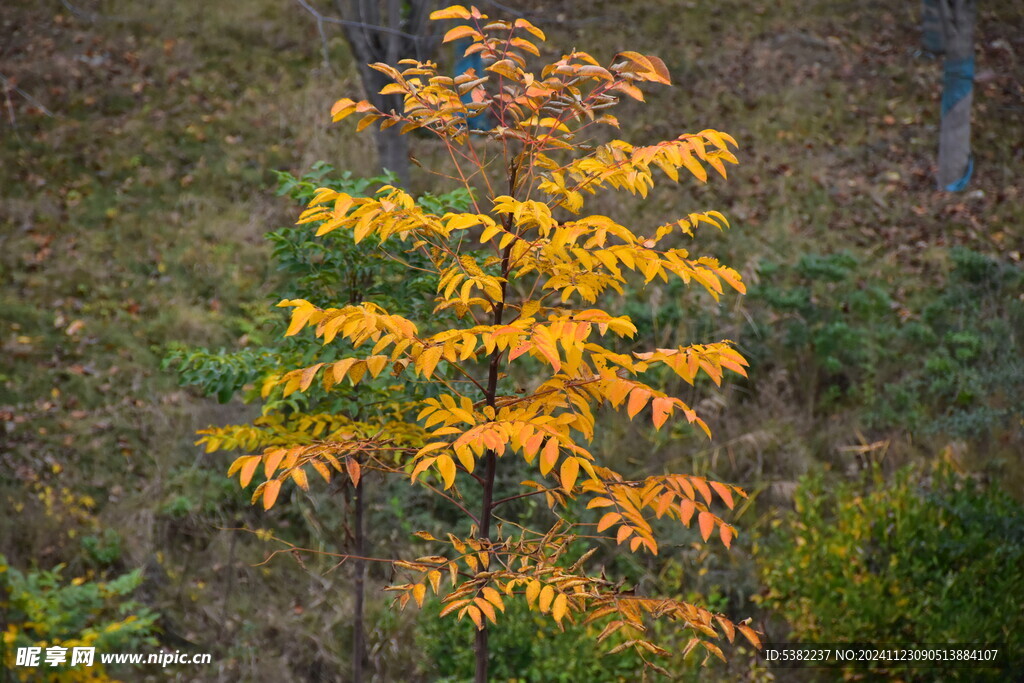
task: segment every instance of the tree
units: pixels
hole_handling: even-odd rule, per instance
[[[977,0],[934,0],[935,8],[930,10],[926,7],[926,16],[933,16],[937,13],[941,27],[941,51],[944,56],[943,71],[943,91],[941,103],[941,118],[937,183],[940,190],[959,191],[967,186],[973,171],[973,162],[970,143],[970,123],[973,94],[974,62],[974,32],[977,10]]]
[[[392,94],[380,93],[388,81],[381,73],[369,68],[369,64],[380,62],[395,66],[403,59],[427,60],[433,53],[438,42],[429,32],[428,17],[437,0],[335,0],[336,9],[341,19],[325,16],[305,0],[297,1],[315,17],[323,41],[324,61],[327,62],[326,37],[323,28],[324,23],[337,24],[341,26],[357,66],[361,80],[368,98],[378,110],[389,111],[401,108],[401,99]],[[409,164],[406,140],[397,130],[377,129],[374,134],[380,169],[395,172],[403,186],[408,187],[409,175]]]
[[[647,146],[591,139],[598,127],[619,125],[609,111],[623,95],[641,102],[646,84],[672,84],[666,67],[658,57],[623,51],[605,68],[587,52],[573,51],[535,73],[527,72],[527,55],[539,56],[543,31],[524,19],[490,22],[479,10],[455,6],[433,13],[432,19],[464,22],[446,33],[443,42],[469,38],[466,54],[480,54],[489,65],[482,74],[445,77],[433,63],[410,59],[369,65],[389,80],[380,93],[400,99],[403,106],[387,111],[366,100],[340,99],[331,110],[335,121],[360,113],[359,132],[373,124],[403,133],[418,129],[438,138],[452,164],[441,176],[457,178],[473,194],[472,211],[432,215],[403,190],[389,185],[369,199],[321,187],[298,222],[316,224],[318,237],[343,230],[435,280],[434,313],[418,322],[366,300],[339,306],[320,306],[299,297],[278,304],[291,310],[288,336],[311,330],[328,350],[342,346],[352,354],[291,370],[269,383],[286,397],[318,385],[325,391],[352,391],[365,377],[389,370],[392,377],[437,388],[437,395],[419,400],[415,419],[427,432],[425,445],[403,461],[378,456],[390,447],[387,435],[337,435],[238,458],[229,469],[246,486],[262,468],[263,480],[252,493],[269,510],[286,480],[306,489],[308,468],[330,481],[359,453],[364,467],[404,474],[450,502],[471,524],[468,535],[417,533],[436,553],[412,559],[382,559],[409,578],[390,586],[399,605],[422,602],[430,589],[446,604],[440,616],[453,614],[476,624],[476,680],[488,679],[488,623],[496,625],[508,599],[519,599],[558,622],[604,623],[599,641],[620,630],[632,635],[619,649],[632,647],[650,667],[663,671],[651,657],[666,652],[646,638],[645,620],[666,617],[692,633],[685,652],[698,648],[724,659],[719,639],[733,640],[737,631],[756,646],[760,639],[751,627],[687,602],[639,595],[587,565],[601,542],[657,555],[656,520],[665,518],[696,527],[705,542],[715,533],[728,548],[736,530],[711,509],[716,499],[731,509],[742,488],[692,475],[664,473],[631,480],[589,450],[602,406],[625,410],[630,419],[649,414],[655,429],[676,415],[711,436],[706,424],[689,405],[641,380],[643,373],[663,365],[692,385],[703,375],[719,385],[726,370],[745,376],[746,362],[729,340],[630,353],[627,340],[637,332],[631,320],[598,307],[609,290],[622,293],[629,274],[699,284],[717,300],[726,286],[743,293],[740,274],[710,257],[695,257],[671,242],[703,225],[723,229],[729,224],[719,211],[695,213],[642,234],[604,215],[581,215],[587,196],[613,188],[646,198],[658,169],[675,182],[681,169],[705,183],[709,166],[725,178],[735,140],[712,129]],[[554,521],[499,517],[516,501],[542,495]],[[516,473],[535,470],[516,492],[498,489],[498,471]],[[470,132],[467,120],[485,111],[496,125],[486,132]],[[482,85],[489,95],[467,103],[460,96]],[[586,499],[583,520],[570,514],[571,502]],[[581,542],[594,545],[572,562],[569,551]]]
[[[194,385],[225,403],[237,396],[262,403],[262,414],[253,425],[231,425],[201,429],[199,442],[208,452],[310,444],[322,437],[388,435],[391,448],[416,450],[423,442],[423,431],[406,419],[402,407],[412,400],[423,398],[423,387],[408,384],[404,396],[386,385],[383,378],[365,380],[359,398],[313,388],[286,397],[269,386],[285,371],[316,355],[326,358],[314,340],[293,336],[281,338],[282,326],[271,343],[261,344],[256,340],[240,351],[174,348],[163,365],[176,365],[183,384]],[[407,270],[365,242],[357,245],[347,233],[334,232],[320,240],[311,240],[307,226],[291,226],[268,234],[277,268],[284,276],[277,288],[277,296],[312,298],[349,305],[370,297],[404,313],[418,313],[430,285],[425,278],[409,277]],[[358,451],[346,463],[346,477],[340,488],[350,503],[346,529],[351,537],[340,544],[353,555],[353,597],[352,682],[363,681],[363,665],[366,658],[364,608],[366,563],[362,558],[370,549],[363,518],[367,493]],[[376,188],[397,182],[394,174],[368,178],[353,177],[348,171],[338,178],[330,165],[320,162],[301,178],[278,171],[279,193],[305,204],[323,187],[354,196],[371,196]],[[466,210],[470,195],[462,188],[438,197],[424,193],[416,201],[424,210],[441,216],[448,210]]]

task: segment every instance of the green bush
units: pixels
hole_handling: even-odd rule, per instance
[[[564,632],[560,632],[552,620],[537,612],[531,612],[521,600],[507,601],[507,608],[496,627],[489,629],[490,677],[496,681],[524,681],[610,683],[639,680],[643,667],[640,658],[630,649],[615,655],[601,657],[602,651],[608,648],[593,645],[600,628],[567,624]],[[474,637],[475,629],[471,623],[454,623],[437,618],[441,605],[435,600],[425,604],[418,620],[416,644],[426,655],[431,667],[422,672],[431,680],[456,682],[473,680],[475,667]]]
[[[925,471],[908,467],[886,482],[877,466],[864,481],[842,484],[831,490],[820,473],[802,481],[795,498],[795,512],[781,522],[772,537],[757,549],[765,591],[760,601],[784,617],[792,628],[792,640],[804,642],[945,643],[1001,643],[1017,667],[1024,666],[1024,508],[1004,493],[955,474],[947,464]],[[969,680],[983,670],[964,670]]]
[[[142,581],[141,571],[137,570],[108,581],[90,581],[80,576],[65,583],[61,576],[63,564],[48,571],[35,570],[24,573],[8,565],[5,557],[0,554],[0,611],[6,623],[0,655],[0,662],[5,668],[24,676],[23,680],[37,680],[42,673],[38,668],[14,667],[17,648],[59,646],[70,649],[76,647],[96,647],[95,665],[91,667],[47,667],[46,675],[61,680],[105,680],[102,666],[99,661],[99,653],[139,651],[142,645],[155,647],[158,643],[154,635],[157,615],[129,598]]]
[[[1020,406],[1024,404],[1024,363],[1019,352],[1024,321],[1024,301],[1018,296],[1024,285],[1024,268],[967,249],[955,248],[948,252],[949,269],[938,286],[910,291],[873,271],[873,265],[847,252],[802,255],[793,263],[762,262],[759,267],[759,284],[751,288],[749,298],[753,316],[743,336],[745,353],[763,377],[772,366],[781,366],[800,379],[802,389],[817,409],[827,411],[846,406],[858,411],[866,428],[905,428],[913,432],[974,439],[995,438],[1007,443],[1022,440]]]
[[[417,262],[401,264],[382,255],[367,242],[357,245],[349,231],[338,230],[316,238],[307,225],[293,225],[267,233],[276,269],[283,275],[274,283],[273,304],[283,299],[301,298],[336,307],[371,298],[389,310],[405,315],[411,314],[410,305],[427,301],[435,283],[418,275]],[[248,347],[232,350],[193,349],[178,345],[170,347],[163,367],[175,366],[182,384],[199,387],[204,393],[226,403],[238,394],[248,402],[259,397],[259,381],[283,367],[300,367],[311,364],[315,358],[329,363],[331,348],[303,335],[284,337],[287,317],[269,306],[270,313],[261,316],[261,323],[246,332]],[[378,188],[398,182],[393,174],[362,178],[347,172],[335,174],[331,165],[319,161],[301,178],[278,170],[278,192],[305,206],[322,186],[355,196],[372,196]],[[297,392],[284,399],[279,390],[264,401],[264,413],[324,411],[351,414],[359,411],[346,397],[328,397],[316,384],[304,392]],[[417,198],[418,205],[434,213],[466,210],[471,199],[463,189],[438,196],[426,193]]]

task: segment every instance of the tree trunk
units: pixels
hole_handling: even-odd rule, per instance
[[[942,20],[938,5],[941,0],[922,0],[922,49],[934,56],[941,56],[944,51]]]
[[[974,54],[973,36],[976,17],[976,0],[938,0],[938,9],[941,17],[944,48],[945,52],[938,169],[937,182],[939,189],[949,191],[961,191],[968,185],[973,169],[973,161],[970,144],[970,123],[973,94]]]
[[[434,0],[336,0],[338,8],[345,19],[353,24],[344,25],[344,32],[356,63],[367,98],[376,108],[386,112],[392,110],[401,111],[403,103],[399,95],[380,95],[379,90],[390,81],[382,74],[368,67],[370,63],[383,62],[397,68],[399,60],[411,58],[423,61],[432,53],[436,43],[428,34],[428,19],[431,9],[438,3]],[[406,139],[399,134],[399,128],[395,127],[384,131],[374,131],[380,168],[394,172],[403,186],[408,188],[410,166]]]
[[[353,683],[362,683],[365,653],[364,599],[366,562],[362,559],[365,555],[364,530],[364,518],[363,480],[361,479],[355,487],[354,504],[354,553],[357,557],[354,568],[355,574],[353,583],[354,605],[352,651],[352,677]]]
[[[488,451],[486,455],[486,471],[484,477],[482,510],[480,520],[480,537],[489,541],[490,525],[493,506],[493,497],[497,458],[494,451]],[[475,683],[486,683],[488,679],[489,649],[488,644],[488,629],[485,621],[483,621],[484,627],[477,631],[475,641]],[[493,398],[488,400],[493,403]]]

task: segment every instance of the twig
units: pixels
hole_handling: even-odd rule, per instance
[[[13,108],[10,101],[9,94],[11,90],[18,93],[42,112],[46,115],[52,118],[57,118],[57,116],[31,95],[17,86],[12,85],[10,79],[0,73],[0,79],[3,83],[5,90],[8,94],[7,98],[8,100],[7,104],[10,111],[12,125],[14,125]]]
[[[314,16],[318,22],[335,24],[345,26],[371,31],[404,37],[417,42],[422,41],[424,37],[415,35],[399,30],[384,26],[368,24],[361,22],[341,19],[325,16],[306,2],[305,0],[296,0],[300,5]]]
[[[324,26],[325,17],[318,12],[304,0],[297,0],[298,3],[311,14],[313,15],[316,21],[318,31],[321,41],[321,49],[323,68],[327,71],[332,71],[329,56],[329,52],[327,38]]]

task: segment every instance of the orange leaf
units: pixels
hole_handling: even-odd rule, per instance
[[[483,630],[484,625],[481,612],[478,607],[470,605],[467,609],[467,613],[472,620],[476,625],[478,630]]]
[[[346,460],[345,466],[347,473],[353,485],[358,487],[361,476],[361,467],[357,460],[349,456]]]
[[[706,502],[710,504],[712,501],[712,496],[711,491],[704,479],[700,477],[691,476],[689,479],[704,498]]]
[[[651,395],[650,391],[641,387],[634,388],[630,394],[627,409],[627,413],[630,419],[636,416],[646,405],[650,399]]]
[[[720,537],[723,543],[727,548],[731,548],[731,543],[733,536],[733,532],[731,528],[727,525],[723,524],[720,528]]]
[[[453,28],[446,33],[442,41],[444,43],[450,42],[467,37],[482,38],[481,34],[472,27],[470,26],[464,25]]]
[[[277,479],[267,481],[263,493],[263,505],[265,510],[269,510],[275,503],[281,486],[281,481]]]
[[[701,511],[698,516],[698,523],[702,537],[706,542],[713,531],[715,519],[714,515],[706,511]]]
[[[552,469],[558,458],[558,442],[553,436],[548,440],[541,454],[540,461],[540,470],[543,475],[547,475]]]
[[[621,519],[621,514],[617,512],[609,512],[602,516],[602,517],[598,524],[597,529],[599,533],[604,531],[610,527]]]
[[[679,501],[680,519],[685,526],[689,526],[693,514],[696,508],[692,500],[683,498]]]
[[[761,642],[755,631],[749,627],[744,625],[737,625],[737,629],[743,634],[752,645],[759,649],[762,647]]]
[[[261,456],[251,456],[249,460],[242,466],[240,477],[240,485],[244,488],[248,486],[261,460]]]
[[[727,486],[719,482],[709,482],[710,486],[714,489],[730,509],[733,509],[734,503],[730,490]]]
[[[665,422],[672,411],[673,400],[668,397],[659,397],[654,399],[652,403],[653,419],[653,423],[656,429],[659,429]]]

